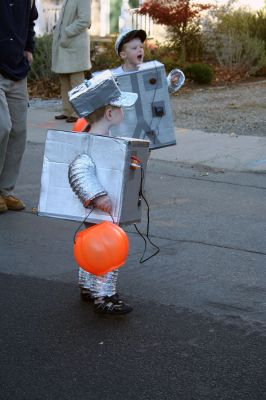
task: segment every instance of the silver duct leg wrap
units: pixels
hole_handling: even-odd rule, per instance
[[[89,273],[80,268],[79,271],[79,286],[83,288],[88,289],[91,291],[93,297],[97,298],[98,297],[113,296],[116,292],[116,288],[118,273],[118,269],[110,272],[102,276],[97,276]]]

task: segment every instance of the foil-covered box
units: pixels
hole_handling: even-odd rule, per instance
[[[168,89],[168,84],[164,65],[157,61],[151,61],[140,64],[137,71],[123,72],[122,74],[115,72],[120,69],[111,70],[117,80],[120,90],[127,92],[134,92],[138,94],[138,99],[135,104],[131,107],[124,109],[124,120],[119,124],[111,129],[112,136],[125,136],[133,138],[138,138],[150,141],[150,148],[153,149],[175,145],[176,141],[170,99]]]
[[[47,135],[43,163],[38,211],[38,215],[72,220],[83,221],[92,208],[85,208],[70,186],[68,178],[69,164],[80,154],[86,153],[91,157],[96,166],[96,174],[99,181],[108,193],[112,202],[112,217],[101,210],[94,209],[86,221],[96,223],[107,220],[122,224],[137,222],[141,220],[141,203],[140,199],[141,183],[141,168],[132,169],[132,155],[140,159],[144,176],[149,154],[149,141],[128,138],[93,135],[86,133],[75,133],[66,131],[48,130]]]

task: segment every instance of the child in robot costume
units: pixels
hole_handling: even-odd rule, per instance
[[[123,118],[123,111],[122,107],[130,107],[136,102],[138,95],[134,93],[125,92],[121,92],[109,70],[107,70],[86,82],[86,87],[81,85],[69,92],[70,102],[81,90],[86,90],[86,100],[80,103],[77,113],[83,116],[89,121],[87,127],[83,130],[91,134],[109,136],[109,129],[113,126],[120,123]],[[132,311],[132,307],[124,302],[119,296],[116,291],[116,287],[118,270],[112,271],[102,276],[96,276],[79,268],[79,283],[81,300],[94,303],[94,312],[101,314],[109,314],[113,315],[126,314]],[[76,157],[69,165],[69,182],[72,189],[78,196],[85,207],[92,206],[100,209],[105,212],[110,214],[112,210],[112,205],[111,200],[108,194],[97,179],[95,164],[90,156],[84,153]],[[77,177],[80,172],[81,166],[86,169],[86,177],[84,177],[78,182]],[[91,226],[92,224],[85,223],[86,226]]]
[[[125,28],[117,38],[115,45],[115,49],[116,53],[119,57],[122,62],[122,65],[118,67],[111,70],[114,75],[120,75],[125,73],[137,71],[139,66],[143,63],[144,55],[144,43],[147,37],[146,32],[141,29],[131,29]],[[175,69],[167,76],[168,90],[171,93],[175,93],[183,84],[185,80],[185,77],[182,71],[178,69]]]

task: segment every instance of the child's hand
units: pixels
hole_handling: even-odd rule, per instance
[[[174,74],[173,76],[172,74],[171,80],[171,84],[174,85],[178,82],[179,78],[178,74]]]
[[[110,213],[112,209],[112,205],[110,197],[108,195],[104,195],[94,199],[93,202],[93,203],[97,209],[98,208],[107,213]]]

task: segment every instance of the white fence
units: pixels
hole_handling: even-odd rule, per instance
[[[35,25],[35,29],[37,36],[43,36],[43,35],[52,33],[53,29],[57,22],[59,17],[61,6],[57,5],[59,6],[40,7],[39,5],[38,10],[39,16],[37,20]]]
[[[148,37],[159,41],[163,41],[167,40],[167,32],[164,26],[154,23],[152,19],[147,15],[141,15],[136,13],[137,9],[132,9],[128,10],[130,14],[130,18],[129,23],[132,29],[142,29],[146,31]]]
[[[53,28],[58,20],[61,8],[61,7],[59,4],[58,6],[48,7],[43,9],[45,24],[45,33],[47,34],[52,32],[53,30]]]
[[[144,29],[147,33],[148,37],[154,38],[158,40],[163,40],[165,35],[165,30],[159,25],[155,24],[149,16],[145,15],[141,15],[136,13],[137,9],[130,9],[126,10],[123,10],[123,17],[125,25],[134,29]],[[36,24],[36,31],[39,36],[52,33],[53,28],[58,20],[60,12],[61,4],[56,6],[52,6],[43,7],[42,11],[39,8],[39,18]],[[103,35],[103,30],[101,29],[101,24],[97,24],[99,27],[100,31],[98,33],[95,25],[94,29],[95,35],[103,36],[108,35],[110,32],[105,29]],[[109,18],[109,14],[104,17]],[[107,28],[106,22],[104,27]],[[106,11],[109,8],[105,8]],[[101,14],[101,20],[103,17]]]
[[[153,37],[154,35],[154,30],[155,32],[154,25],[155,25],[150,17],[146,15],[141,15],[136,13],[136,11],[139,9],[131,9],[129,10],[130,16],[131,28],[134,29],[144,29],[149,37]]]

